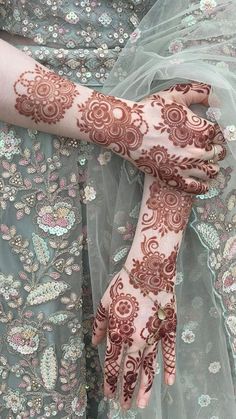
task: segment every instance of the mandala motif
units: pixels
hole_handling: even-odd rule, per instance
[[[179,147],[184,148],[192,144],[196,147],[208,150],[212,149],[211,143],[215,135],[215,127],[210,125],[207,121],[195,114],[187,113],[185,107],[177,103],[166,104],[165,99],[157,95],[156,94],[152,102],[152,106],[159,106],[161,110],[162,121],[157,125],[155,127],[156,130],[162,133],[166,132],[170,141],[176,146]]]
[[[109,327],[109,334],[112,341],[117,341],[117,331],[118,329],[123,343],[130,345],[132,344],[131,336],[135,331],[134,323],[134,319],[138,316],[139,305],[135,297],[131,295],[126,293],[120,292],[123,288],[122,280],[119,276],[117,280],[111,289],[111,302],[110,306]]]
[[[148,239],[144,235],[144,240],[141,244],[141,249],[143,257],[141,261],[139,260],[133,259],[133,268],[131,269],[130,282],[134,287],[139,289],[144,296],[152,293],[156,295],[162,290],[173,293],[174,279],[176,272],[176,261],[178,250],[178,246],[175,246],[169,257],[164,254],[157,251],[158,247],[158,243],[155,236]]]
[[[83,104],[78,107],[81,114],[80,120],[77,120],[77,125],[82,132],[88,133],[91,141],[106,147],[112,146],[113,151],[122,155],[130,156],[130,152],[139,148],[142,143],[144,136],[148,131],[148,126],[143,117],[143,109],[144,105],[134,105],[131,107],[124,102],[114,97],[106,96],[98,92],[93,92],[90,98]]]
[[[166,234],[170,231],[177,233],[183,231],[188,221],[193,201],[192,197],[176,190],[172,190],[168,187],[159,185],[158,181],[154,181],[150,187],[150,196],[148,199],[146,204],[148,209],[152,211],[151,215],[148,213],[143,213],[142,220],[143,227],[142,232],[150,228],[157,230],[162,236]]]
[[[44,122],[50,124],[54,124],[60,121],[64,116],[67,109],[71,108],[75,98],[78,94],[75,84],[59,76],[53,72],[45,70],[37,64],[34,71],[27,71],[21,74],[19,78],[14,85],[14,90],[17,97],[15,107],[20,114],[31,118],[35,123]]]

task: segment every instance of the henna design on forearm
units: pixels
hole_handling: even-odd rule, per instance
[[[143,212],[142,217],[142,224],[143,226],[142,231],[151,229],[156,230],[163,236],[169,232],[169,231],[177,233],[184,230],[188,220],[193,200],[192,195],[184,195],[179,191],[171,189],[163,185],[161,188],[156,180],[149,186],[150,195],[146,202],[149,212]]]
[[[137,149],[141,146],[145,134],[147,134],[149,128],[147,123],[144,118],[143,111],[144,105],[140,104],[135,104],[131,107],[123,101],[119,100],[112,96],[108,97],[101,93],[97,92],[93,92],[90,98],[85,103],[78,105],[81,116],[81,120],[77,119],[77,124],[80,130],[88,134],[91,141],[95,143],[103,146],[112,148],[113,151],[123,156],[130,157],[130,152]]]
[[[174,246],[174,249],[168,257],[163,253],[160,253],[157,249],[159,247],[156,236],[148,238],[144,234],[144,239],[141,243],[141,251],[143,256],[142,260],[133,259],[133,267],[130,273],[130,282],[134,288],[140,289],[141,293],[145,296],[150,293],[157,295],[160,291],[164,290],[167,292],[173,292],[174,283],[173,281],[176,271],[176,261],[178,250],[178,245]]]
[[[44,122],[50,124],[54,124],[60,121],[64,117],[66,110],[72,107],[75,98],[78,94],[76,87],[76,85],[68,80],[57,75],[53,71],[48,71],[36,64],[34,71],[25,71],[14,84],[14,90],[17,97],[15,108],[20,114],[31,118],[35,123]]]

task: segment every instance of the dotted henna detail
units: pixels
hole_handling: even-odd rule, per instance
[[[75,98],[78,94],[76,89],[76,85],[68,80],[61,77],[53,72],[45,70],[37,64],[34,71],[27,71],[20,75],[19,79],[15,82],[14,87],[15,94],[17,95],[15,107],[20,114],[31,118],[35,123],[44,122],[50,124],[54,124],[60,121],[64,117],[66,110],[70,109],[73,104]]]
[[[193,201],[192,197],[176,190],[173,190],[166,186],[160,185],[158,181],[154,181],[150,187],[150,196],[146,203],[148,209],[152,211],[151,215],[147,213],[143,213],[142,220],[143,227],[142,231],[150,229],[156,230],[163,236],[170,231],[177,233],[183,231],[188,221]]]
[[[91,96],[84,104],[78,105],[79,111],[82,114],[80,120],[77,120],[77,125],[82,132],[88,133],[91,141],[106,147],[113,145],[113,151],[122,155],[130,156],[130,152],[139,148],[142,143],[144,136],[148,131],[148,124],[143,118],[143,105],[139,104],[135,104],[131,107],[124,102],[112,96],[108,97],[99,92],[93,92]]]
[[[212,141],[215,135],[215,127],[210,125],[207,121],[195,114],[188,115],[185,107],[177,103],[166,103],[164,98],[154,94],[152,102],[152,106],[159,106],[161,109],[162,122],[153,127],[161,133],[166,132],[170,141],[176,146],[183,148],[193,144],[195,147],[203,149],[210,150]]]
[[[173,292],[174,283],[174,279],[176,272],[176,260],[178,252],[178,246],[175,246],[169,257],[164,254],[157,251],[158,247],[156,236],[147,239],[144,234],[144,240],[141,244],[141,248],[143,256],[142,261],[133,259],[133,268],[131,269],[130,282],[136,289],[140,289],[141,293],[145,296],[152,292],[155,296],[162,290],[169,292]]]

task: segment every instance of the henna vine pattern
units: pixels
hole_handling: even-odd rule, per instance
[[[176,260],[178,251],[178,247],[176,245],[168,258],[165,254],[157,251],[159,245],[155,236],[151,237],[148,239],[144,235],[144,240],[141,244],[141,249],[143,257],[141,261],[139,260],[133,259],[133,266],[130,277],[130,282],[134,288],[138,288],[144,296],[148,295],[150,293],[156,295],[162,290],[169,292],[173,292],[174,283],[173,281],[176,271]]]
[[[201,93],[205,96],[206,94],[209,95],[211,90],[211,86],[204,83],[199,83],[201,82],[196,83],[192,82],[194,83],[190,83],[176,84],[165,90],[165,91],[172,92],[179,92],[183,94],[186,94],[192,91],[196,92],[201,94]]]
[[[50,124],[55,124],[63,118],[67,109],[71,108],[75,98],[78,94],[75,84],[66,79],[59,76],[53,72],[45,70],[40,66],[36,64],[34,71],[27,71],[20,75],[19,79],[14,83],[14,90],[17,96],[15,107],[20,114],[31,118],[35,123],[44,122]]]
[[[154,181],[149,188],[150,192],[150,195],[146,203],[147,208],[152,211],[151,215],[147,212],[143,212],[142,219],[143,231],[150,229],[156,230],[163,236],[171,231],[178,233],[184,229],[188,221],[193,201],[193,198],[189,195],[184,194],[179,191],[171,189],[163,185],[160,185],[158,181]]]
[[[108,97],[99,92],[93,92],[89,99],[84,104],[78,105],[80,113],[82,113],[81,118],[82,122],[77,119],[77,124],[82,132],[89,133],[89,137],[91,141],[106,147],[113,145],[113,151],[122,155],[130,156],[130,152],[139,148],[142,143],[144,136],[148,131],[148,125],[143,116],[143,109],[144,105],[139,104],[135,104],[131,107],[124,102],[114,97]]]
[[[123,389],[124,400],[125,402],[129,401],[132,397],[138,377],[139,370],[142,363],[142,352],[138,351],[137,357],[129,355],[128,354],[125,364],[124,368]]]

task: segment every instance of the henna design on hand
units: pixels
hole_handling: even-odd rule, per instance
[[[54,124],[60,121],[65,116],[65,111],[72,107],[75,97],[79,94],[76,89],[76,85],[68,80],[57,75],[53,71],[48,71],[36,64],[34,71],[27,71],[20,75],[19,79],[14,83],[14,91],[17,96],[15,108],[20,114],[31,118],[35,123],[44,122],[50,124]]]
[[[202,148],[207,150],[211,150],[211,143],[214,138],[215,130],[213,126],[209,127],[208,122],[196,115],[191,115],[191,120],[186,110],[182,105],[175,103],[167,104],[164,98],[156,95],[152,101],[152,106],[157,106],[161,107],[161,114],[163,121],[153,127],[162,133],[168,133],[168,138],[175,146],[183,148],[193,144],[198,148]]]
[[[179,92],[185,95],[188,93],[195,92],[196,92],[203,95],[204,99],[206,98],[206,95],[209,95],[212,87],[204,83],[196,82],[198,83],[192,82],[190,83],[188,83],[176,84],[165,90],[165,91],[170,92]]]
[[[158,343],[161,341],[164,364],[164,374],[166,383],[173,383],[175,374],[175,345],[177,320],[174,287],[176,272],[176,260],[183,232],[191,210],[192,197],[167,187],[162,182],[155,180],[150,176],[146,176],[142,204],[137,228],[133,244],[126,263],[130,269],[125,268],[113,279],[102,300],[104,308],[103,313],[107,312],[107,331],[108,335],[105,362],[105,380],[104,387],[105,395],[113,398],[118,388],[121,392],[120,397],[123,408],[129,408],[139,377],[140,383],[136,404],[145,406],[150,396],[154,377]],[[98,331],[105,329],[105,321],[100,314],[101,310],[99,309],[94,332],[95,342],[99,343]],[[162,215],[158,218],[158,209]],[[154,231],[158,232],[158,236],[154,235]]]

